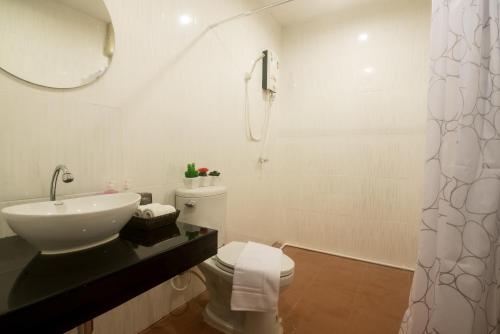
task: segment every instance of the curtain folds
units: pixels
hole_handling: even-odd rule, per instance
[[[400,334],[455,334],[500,333],[499,327],[500,295],[499,286],[500,270],[499,223],[500,189],[500,34],[499,14],[500,0],[433,0],[430,57],[430,80],[429,84],[426,170],[419,252],[408,309],[403,318]]]

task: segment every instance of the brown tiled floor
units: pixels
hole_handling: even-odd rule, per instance
[[[411,272],[309,251],[287,246],[283,251],[296,262],[295,277],[292,285],[281,294],[279,306],[285,334],[397,334],[401,318],[406,308],[412,276]],[[201,313],[209,298],[206,292],[190,302],[188,310],[180,315],[169,315],[147,329],[142,334],[213,334],[220,333],[203,323]]]

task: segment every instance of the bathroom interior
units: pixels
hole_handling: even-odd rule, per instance
[[[500,185],[500,79],[499,1],[493,0],[0,0],[0,309],[0,333],[157,334],[161,333],[330,334],[457,334],[500,333],[497,292]]]

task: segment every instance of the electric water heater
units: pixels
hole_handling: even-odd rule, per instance
[[[262,88],[271,92],[276,93],[277,91],[277,79],[279,67],[279,63],[277,55],[273,51],[269,50],[264,50],[263,52],[264,56],[262,70],[263,68],[262,79]]]

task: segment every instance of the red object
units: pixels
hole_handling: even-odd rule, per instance
[[[203,173],[205,173],[209,171],[209,169],[204,167],[201,168],[200,169],[199,167],[198,172]]]

